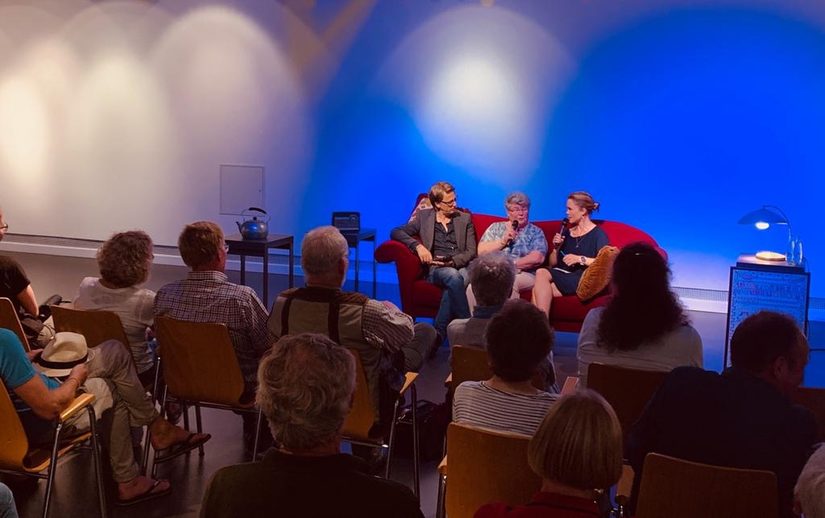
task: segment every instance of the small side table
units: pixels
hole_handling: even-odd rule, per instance
[[[265,307],[269,308],[268,289],[269,272],[268,265],[268,259],[269,249],[285,249],[289,251],[289,288],[294,286],[294,242],[293,235],[269,234],[267,238],[252,240],[245,239],[238,233],[224,238],[229,249],[227,253],[240,256],[241,267],[240,272],[240,284],[245,284],[246,256],[263,257],[263,300]]]
[[[357,232],[353,231],[345,231],[341,233],[347,241],[349,247],[355,249],[355,276],[354,285],[355,291],[359,291],[359,272],[360,268],[359,247],[360,242],[372,241],[373,252],[373,256],[376,248],[376,229],[372,229],[364,228]],[[373,282],[372,297],[376,298],[376,265],[373,259],[372,266],[372,272]]]

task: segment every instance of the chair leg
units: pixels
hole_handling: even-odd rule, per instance
[[[148,462],[149,451],[151,447],[151,432],[148,426],[147,428],[146,441],[144,453],[144,473],[147,468]],[[161,409],[165,408],[167,402],[168,396],[168,386],[164,386],[161,401]],[[157,452],[154,452],[152,465],[151,476],[152,478],[156,478],[157,468],[157,463],[153,460],[157,458]]]
[[[196,403],[195,406],[196,419],[197,433],[200,434],[203,432],[202,427],[201,409],[199,404]],[[204,456],[204,448],[202,444],[199,448],[199,456]]]
[[[46,518],[48,514],[52,489],[55,476],[55,471],[57,466],[59,439],[63,424],[58,422],[55,428],[54,438],[47,480],[46,492],[44,502],[42,517]]]
[[[394,406],[393,414],[390,427],[389,439],[387,443],[388,450],[385,468],[385,474],[384,478],[389,479],[394,445],[396,424],[402,399],[400,396],[396,399]]]
[[[183,401],[180,401],[182,413],[183,414],[184,428],[188,431],[190,431],[189,414],[189,408],[187,404]]]
[[[446,492],[447,478],[445,474],[439,474],[438,487],[437,503],[436,514],[436,518],[445,518],[446,514]]]
[[[413,456],[414,494],[420,501],[420,475],[419,471],[420,463],[420,454],[419,431],[417,420],[417,392],[415,384],[413,383],[410,388],[412,410]]]
[[[252,462],[256,462],[258,453],[260,434],[260,430],[262,419],[262,412],[258,408],[256,422],[255,437],[253,447],[252,458]]]
[[[158,395],[160,381],[159,378],[160,378],[161,360],[160,356],[157,354],[155,365],[155,375],[153,383],[152,399],[153,403],[159,401],[159,393]],[[161,405],[161,414],[165,413],[165,408]]]
[[[93,406],[89,405],[87,409],[89,415],[92,451],[94,466],[98,495],[100,514],[101,518],[106,518],[107,514],[106,512],[105,491],[102,476],[102,472],[100,460],[100,452],[96,424],[96,417]]]

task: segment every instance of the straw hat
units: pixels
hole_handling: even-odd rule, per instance
[[[41,355],[33,361],[40,372],[50,377],[59,377],[68,376],[74,366],[85,363],[89,360],[89,353],[85,337],[81,334],[70,332],[58,332],[54,338],[44,349]]]

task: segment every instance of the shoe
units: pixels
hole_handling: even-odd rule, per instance
[[[171,491],[171,486],[170,486],[163,490],[157,490],[158,487],[164,480],[155,480],[152,486],[147,491],[132,498],[124,500],[118,499],[116,501],[116,506],[128,506],[163,496],[168,495]]]
[[[211,439],[211,434],[203,434],[189,433],[185,440],[174,444],[166,449],[160,450],[164,453],[154,460],[156,463],[160,463],[198,448]]]

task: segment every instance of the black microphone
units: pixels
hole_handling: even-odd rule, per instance
[[[516,232],[519,228],[519,221],[513,219],[512,224],[512,229]],[[506,245],[506,247],[512,247],[514,243],[514,238],[510,238],[512,239],[509,239]]]
[[[561,226],[559,232],[558,232],[563,238],[564,236],[564,232],[567,228],[567,226],[569,222],[568,218],[564,218],[561,222]],[[556,249],[560,248],[561,244],[561,243],[555,246]]]

